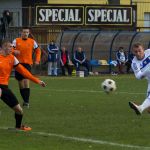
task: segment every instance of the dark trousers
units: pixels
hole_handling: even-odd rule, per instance
[[[127,69],[126,67],[126,72],[129,73],[131,68],[131,64],[132,62],[131,61],[127,61],[125,65],[126,65]]]
[[[123,70],[124,63],[120,63],[122,62],[118,63],[118,73],[123,74],[124,73]]]
[[[86,61],[81,64],[78,62],[75,63],[76,67],[76,71],[80,71],[80,66],[82,66],[86,68],[89,73],[89,63]]]
[[[62,75],[66,76],[64,75],[66,75],[65,72],[65,67],[67,69],[68,73],[68,75],[72,76],[70,75],[72,75],[73,67],[69,65],[66,63],[63,67],[61,64]]]

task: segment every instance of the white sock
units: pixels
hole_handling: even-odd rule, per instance
[[[141,111],[142,112],[149,107],[150,107],[150,99],[148,98],[145,99],[145,100],[139,107]]]

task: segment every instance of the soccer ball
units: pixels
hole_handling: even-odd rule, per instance
[[[105,79],[101,84],[102,89],[107,93],[108,93],[112,92],[116,90],[116,84],[114,80],[110,79]]]

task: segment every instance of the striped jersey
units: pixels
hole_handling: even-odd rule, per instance
[[[144,54],[145,54],[143,59],[142,60],[138,60],[135,56],[132,61],[132,65],[131,65],[133,70],[136,77],[136,78],[140,79],[142,76],[146,77],[146,80],[147,78],[150,82],[150,49],[146,49],[148,50],[145,50]]]

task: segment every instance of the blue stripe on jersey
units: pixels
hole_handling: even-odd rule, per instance
[[[142,69],[147,66],[150,62],[150,56],[148,56],[144,61],[143,59],[142,66],[140,69]]]

